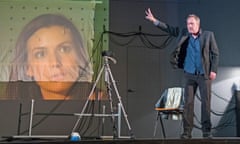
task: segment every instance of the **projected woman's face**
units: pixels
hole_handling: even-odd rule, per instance
[[[79,67],[78,65],[76,51],[75,52],[76,47],[72,39],[70,30],[61,26],[51,26],[42,28],[37,31],[31,36],[27,42],[28,58],[28,64],[27,75],[34,78],[41,87],[43,82],[49,82],[54,83],[55,90],[57,87],[64,88],[68,88],[78,79],[79,75]],[[61,83],[58,82],[66,82],[65,85],[57,86]],[[49,88],[49,84],[47,87]]]

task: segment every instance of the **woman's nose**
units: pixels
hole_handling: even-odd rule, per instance
[[[50,57],[49,60],[51,68],[52,67],[60,67],[62,65],[61,62],[61,57],[59,55],[55,54],[55,55]]]

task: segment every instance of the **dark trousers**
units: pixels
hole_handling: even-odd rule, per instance
[[[199,73],[198,75],[186,73],[184,74],[186,82],[185,83],[185,92],[184,96],[185,100],[184,109],[184,115],[183,124],[184,132],[190,134],[191,134],[193,126],[194,110],[194,99],[196,92],[197,88],[199,88],[200,95],[201,101],[201,116],[202,132],[205,133],[209,133],[211,130],[210,110],[211,96],[211,80],[204,78],[204,75],[200,75]]]

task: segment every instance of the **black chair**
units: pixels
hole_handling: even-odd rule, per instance
[[[155,137],[157,129],[158,122],[159,120],[161,125],[163,137],[166,138],[165,130],[162,119],[181,120],[183,116],[184,97],[184,88],[180,87],[171,87],[173,88],[169,88],[165,89],[160,98],[155,105],[155,110],[157,113],[157,117],[155,123],[154,132],[153,136]]]

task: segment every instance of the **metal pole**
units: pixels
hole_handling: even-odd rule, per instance
[[[121,105],[122,104],[118,103],[118,138],[120,138],[121,134]]]
[[[29,129],[29,136],[31,136],[32,132],[32,125],[33,117],[34,103],[34,99],[32,99],[31,104],[30,116]]]

